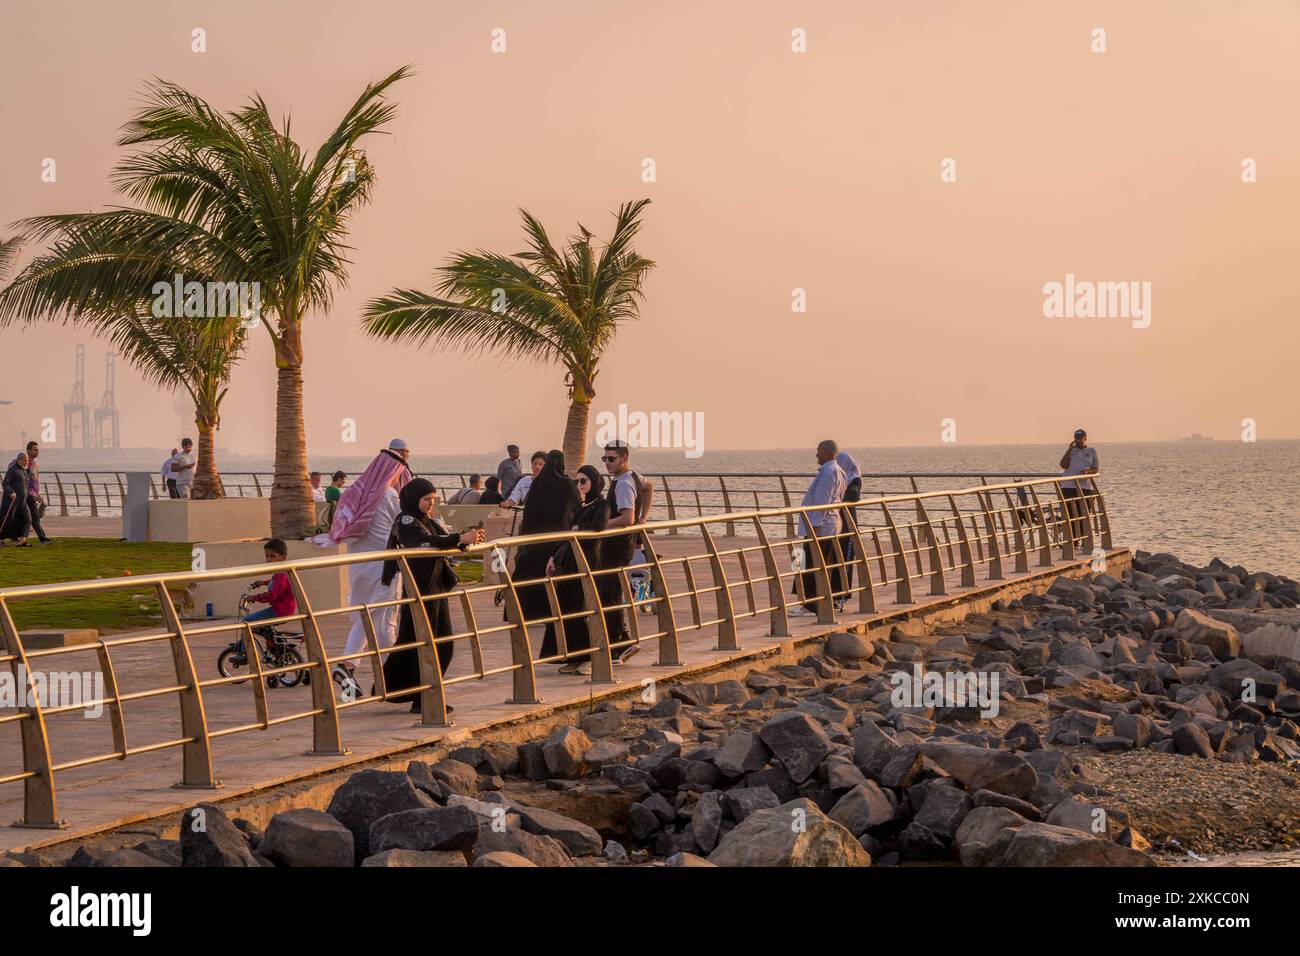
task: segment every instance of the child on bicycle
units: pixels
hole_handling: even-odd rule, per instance
[[[244,621],[249,622],[290,616],[297,613],[296,600],[291,587],[287,573],[280,572],[272,575],[269,580],[252,582],[253,586],[266,587],[265,591],[249,595],[248,600],[254,603],[265,603],[269,606],[245,616]],[[287,547],[283,539],[271,538],[264,543],[265,560],[269,563],[281,562],[287,560]]]

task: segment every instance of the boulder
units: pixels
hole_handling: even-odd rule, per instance
[[[739,823],[758,810],[776,808],[781,802],[777,795],[769,788],[765,786],[755,787],[735,787],[723,792],[723,806],[732,819]]]
[[[1155,866],[1155,862],[1144,853],[1074,829],[1044,823],[1028,822],[1015,829],[997,865],[1013,867],[1050,867],[1073,866],[1104,867],[1132,867]]]
[[[715,847],[719,838],[723,814],[721,795],[718,791],[710,791],[703,794],[695,805],[691,820],[691,831],[700,850],[707,853]]]
[[[734,778],[763,769],[771,755],[771,751],[754,733],[738,730],[729,734],[713,757],[713,763],[725,776]]]
[[[353,836],[356,862],[372,855],[369,841],[371,826],[382,817],[408,810],[436,807],[436,803],[430,796],[417,788],[406,772],[363,770],[354,774],[337,789],[325,811],[349,829]]]
[[[851,666],[870,659],[875,654],[875,648],[872,640],[863,635],[852,632],[833,633],[827,640],[825,653],[829,657],[841,663]]]
[[[894,805],[875,782],[868,781],[851,789],[838,800],[829,813],[829,819],[843,826],[855,837],[860,837],[865,833],[891,822],[896,814]]]
[[[809,715],[799,712],[786,712],[768,720],[759,731],[759,737],[786,769],[792,781],[800,783],[808,779],[831,750],[833,745],[822,726]]]
[[[967,794],[958,788],[943,786],[931,788],[924,803],[912,822],[923,825],[938,836],[951,840],[964,819],[972,809],[972,803]]]
[[[1191,644],[1205,644],[1219,660],[1241,656],[1241,641],[1237,631],[1232,625],[1217,620],[1190,608],[1180,610],[1174,622],[1174,628],[1179,637]]]
[[[476,796],[478,792],[478,775],[474,766],[449,758],[431,766],[430,771],[432,776],[452,792],[471,797]]]
[[[168,867],[172,865],[133,848],[120,848],[107,856],[97,865],[101,867],[112,868],[147,868]],[[347,865],[351,865],[350,858]]]
[[[801,798],[776,808],[759,810],[750,815],[722,838],[718,846],[708,857],[708,862],[720,866],[815,866],[870,866],[871,858],[847,829],[827,817],[812,801]]]
[[[465,806],[423,808],[403,811],[380,818],[372,825],[368,845],[373,854],[395,848],[414,850],[456,850],[467,851],[473,848],[480,832],[480,818]]]
[[[474,858],[473,867],[537,867],[536,863],[520,855],[505,851],[494,851]]]
[[[220,808],[213,804],[203,803],[183,812],[180,823],[180,842],[183,867],[259,867],[260,865],[254,857],[246,837]]]
[[[1032,765],[1019,755],[1009,752],[988,749],[960,743],[941,743],[929,742],[919,746],[921,754],[935,763],[970,791],[985,789],[1027,800],[1037,786],[1037,776]]]
[[[520,815],[523,829],[534,835],[552,837],[564,846],[572,856],[599,855],[603,849],[603,841],[597,831],[586,824],[550,810],[519,804],[516,808]]]
[[[542,754],[550,776],[562,779],[573,779],[582,775],[585,770],[583,756],[592,746],[591,739],[582,731],[572,725],[556,728],[542,743]]]
[[[258,853],[280,866],[295,867],[353,867],[355,860],[354,838],[350,830],[329,814],[311,808],[301,808],[280,812],[272,818],[258,847]]]
[[[458,851],[424,851],[394,848],[369,856],[362,861],[361,866],[369,868],[457,867],[466,867],[465,855]]]
[[[509,852],[527,858],[540,867],[572,867],[570,854],[564,845],[552,837],[533,834],[516,825],[500,829],[484,824],[480,829],[478,839],[474,847],[475,857],[491,852]]]
[[[1023,817],[1006,808],[987,806],[974,808],[966,815],[954,836],[953,843],[963,866],[974,867],[988,865],[991,861],[990,850],[999,834],[1005,830],[1018,828],[1027,822]]]

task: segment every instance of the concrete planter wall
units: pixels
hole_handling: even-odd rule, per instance
[[[195,616],[205,616],[207,603],[212,603],[214,617],[231,617],[237,613],[239,598],[252,580],[263,580],[270,577],[277,567],[265,562],[261,537],[247,540],[202,541],[194,545],[196,552],[202,548],[202,569],[211,570],[249,565],[259,566],[246,578],[208,582],[197,585],[191,591]],[[347,570],[344,566],[299,572],[313,610],[319,611],[345,606],[348,592]],[[346,553],[345,546],[321,548],[306,541],[292,540],[287,542],[289,559],[324,557]],[[267,605],[256,605],[256,610]]]
[[[270,536],[270,499],[249,497],[206,500],[180,499],[165,499],[150,501],[148,511],[148,541],[186,542],[225,541],[236,538],[264,538]]]

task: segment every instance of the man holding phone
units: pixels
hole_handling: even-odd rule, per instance
[[[1095,448],[1087,447],[1087,432],[1081,428],[1074,433],[1074,439],[1063,455],[1060,464],[1065,476],[1098,474],[1099,469],[1099,458]],[[1085,528],[1084,522],[1091,507],[1082,482],[1062,482],[1062,492],[1071,521],[1071,533],[1076,545],[1083,539]]]

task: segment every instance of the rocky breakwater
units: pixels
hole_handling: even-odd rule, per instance
[[[1196,569],[1169,555],[1139,553],[1130,572],[1057,579],[1044,595],[1027,595],[933,633],[835,634],[798,663],[751,671],[744,679],[652,686],[640,698],[603,702],[571,724],[519,745],[486,738],[408,765],[406,771],[357,771],[336,791],[328,808],[280,812],[263,832],[209,804],[187,811],[179,841],[153,839],[131,846],[85,843],[67,863],[78,865],[357,866],[860,866],[922,863],[973,866],[1150,866],[1165,856],[1291,847],[1300,835],[1300,661],[1278,653],[1275,631],[1265,654],[1248,654],[1255,623],[1281,629],[1300,599],[1296,582],[1218,562]],[[36,854],[17,854],[7,865],[49,863]]]

